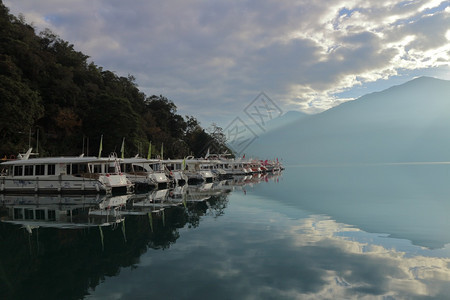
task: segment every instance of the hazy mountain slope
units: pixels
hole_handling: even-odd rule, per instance
[[[267,129],[265,130],[270,131],[275,130],[284,126],[287,126],[297,121],[299,121],[311,115],[298,111],[289,111],[277,118],[271,120],[267,122]]]
[[[241,129],[244,131],[244,135],[249,138],[253,138],[255,134],[257,136],[268,134],[268,133],[283,127],[288,126],[292,124],[310,116],[311,115],[298,111],[289,111],[278,117],[265,122],[264,126],[261,127],[249,120],[246,121],[246,124],[251,131],[249,131],[243,128]]]
[[[289,164],[390,162],[413,161],[429,161],[450,160],[450,81],[441,80],[427,77],[422,77],[377,93],[372,93],[319,114],[305,118],[262,135],[246,149],[247,153],[263,157],[281,157]]]

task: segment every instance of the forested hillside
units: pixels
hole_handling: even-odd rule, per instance
[[[149,141],[153,142],[153,155],[158,155],[164,143],[164,157],[182,157],[192,154],[196,156],[202,156],[209,145],[215,149],[225,150],[221,129],[216,127],[214,131],[207,131],[200,127],[195,117],[178,115],[175,103],[163,96],[147,96],[137,88],[134,76],[123,77],[90,62],[87,55],[75,50],[73,45],[63,40],[48,30],[39,33],[21,17],[12,16],[0,0],[0,156],[15,154],[26,150],[29,145],[35,147],[39,145],[40,156],[55,155],[77,155],[83,153],[93,155],[98,153],[101,135],[103,135],[103,154],[120,151],[122,141],[125,137],[125,156],[133,156],[139,152],[146,157]]]

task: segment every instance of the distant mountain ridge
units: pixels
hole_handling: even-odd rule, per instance
[[[309,116],[261,135],[246,149],[247,153],[257,156],[266,157],[278,156],[283,158],[289,164],[367,163],[418,161],[450,161],[450,81],[427,77],[420,77],[400,85],[392,87],[383,91],[369,94],[352,101],[345,103],[316,115]]]
[[[285,126],[287,126],[297,121],[299,121],[311,115],[298,111],[289,111],[276,118],[266,121],[263,128],[255,124],[249,123],[247,126],[250,128],[251,132],[247,132],[247,134],[251,135],[254,133],[257,135],[264,134]]]

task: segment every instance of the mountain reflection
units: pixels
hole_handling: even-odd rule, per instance
[[[393,237],[410,240],[413,244],[433,249],[439,249],[450,242],[450,222],[448,222],[448,211],[450,211],[450,175],[448,163],[434,164],[406,164],[382,164],[358,165],[295,167],[287,168],[283,174],[283,179],[277,188],[261,185],[257,193],[277,200],[281,203],[316,214],[325,214],[342,223],[353,225],[367,232],[386,233]]]

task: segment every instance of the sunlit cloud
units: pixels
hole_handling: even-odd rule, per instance
[[[449,65],[449,43],[450,5],[444,1],[372,1],[348,0],[317,2],[306,1],[284,2],[268,0],[253,2],[229,1],[225,2],[179,1],[164,2],[140,1],[130,3],[99,0],[64,3],[48,0],[38,1],[15,1],[4,1],[14,14],[22,13],[38,29],[49,28],[87,54],[99,65],[123,75],[134,74],[140,88],[147,94],[163,94],[171,99],[186,113],[205,119],[220,118],[217,112],[228,112],[224,115],[235,115],[260,92],[264,91],[275,98],[283,109],[294,108],[309,112],[319,112],[354,98],[340,98],[339,93],[373,82],[386,80],[416,70],[436,69],[436,74]]]

